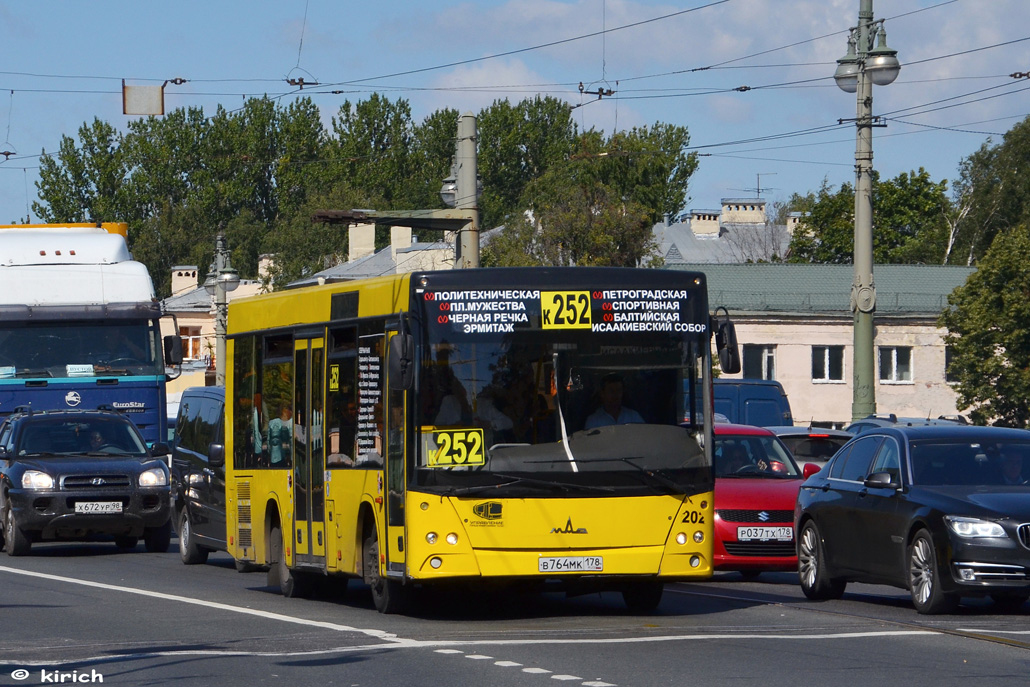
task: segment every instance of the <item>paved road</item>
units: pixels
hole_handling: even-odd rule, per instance
[[[399,685],[554,686],[751,685],[968,685],[972,681],[1025,686],[1030,672],[1030,604],[1016,614],[996,614],[987,602],[969,604],[956,615],[928,618],[916,614],[903,591],[853,584],[841,601],[817,603],[805,601],[792,574],[768,574],[751,583],[732,573],[720,574],[711,583],[669,586],[658,613],[642,617],[628,612],[617,594],[592,595],[571,599],[553,593],[509,598],[453,592],[424,600],[410,617],[376,614],[364,587],[325,589],[318,600],[285,599],[266,585],[263,573],[238,574],[226,555],[213,555],[207,565],[182,567],[176,554],[121,553],[111,544],[34,545],[30,558],[0,557],[0,685],[27,685],[98,681],[108,685]]]

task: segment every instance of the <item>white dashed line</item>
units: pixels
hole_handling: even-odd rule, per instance
[[[493,664],[502,667],[521,667],[523,664],[512,661],[497,661]]]
[[[552,679],[564,681],[581,681],[582,679],[581,677],[569,675],[552,675],[551,678]]]
[[[550,674],[552,671],[540,668],[523,668],[523,672],[531,674]]]
[[[464,656],[469,659],[478,660],[490,660],[494,658],[492,656],[473,654]]]

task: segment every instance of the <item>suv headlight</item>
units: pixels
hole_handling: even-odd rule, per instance
[[[1005,537],[1006,535],[1004,529],[997,523],[975,518],[949,515],[943,518],[952,532],[961,537],[972,538]]]
[[[55,483],[53,477],[46,473],[35,470],[28,470],[22,474],[21,482],[22,488],[27,489],[40,490],[53,489]]]
[[[139,474],[139,486],[146,487],[167,486],[168,482],[167,474],[163,468],[152,468]]]

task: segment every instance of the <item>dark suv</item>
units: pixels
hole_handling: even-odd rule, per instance
[[[181,397],[176,423],[172,465],[173,497],[181,560],[186,564],[204,563],[212,550],[226,550],[226,513],[224,458],[224,386],[186,388]]]
[[[112,536],[119,549],[134,549],[142,536],[148,552],[167,551],[171,536],[169,469],[160,456],[168,453],[168,446],[159,443],[151,451],[131,420],[112,410],[69,410],[35,411],[19,408],[0,424],[0,513],[3,519],[3,543],[9,556],[27,555],[33,542],[49,540],[88,540],[98,535]]]

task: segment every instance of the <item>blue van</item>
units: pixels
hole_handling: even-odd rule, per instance
[[[714,383],[714,409],[716,413],[726,416],[731,423],[761,426],[772,426],[793,425],[793,419],[789,401],[781,383],[772,380],[715,378]]]

